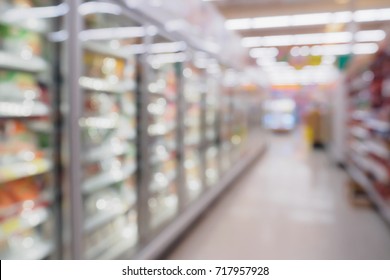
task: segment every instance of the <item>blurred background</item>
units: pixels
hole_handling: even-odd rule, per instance
[[[0,0],[0,259],[390,259],[390,251],[390,2],[385,0],[165,0],[118,0],[92,1],[70,0]]]

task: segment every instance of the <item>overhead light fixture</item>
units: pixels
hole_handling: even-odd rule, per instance
[[[284,35],[271,36],[257,37],[246,37],[241,40],[242,46],[250,48],[253,47],[262,47],[304,45],[332,44],[336,44],[349,43],[353,41],[353,34],[350,32],[331,32],[327,33],[316,33],[306,34]],[[363,31],[359,31],[355,33],[355,37],[354,39],[358,42],[375,42],[382,41],[386,36],[385,31],[381,30],[365,30]]]
[[[353,20],[357,22],[385,21],[390,20],[390,7],[385,9],[378,9],[360,10],[353,12],[349,11],[318,13],[301,14],[291,15],[284,15],[265,17],[230,19],[225,22],[226,29],[236,30],[253,29],[275,28],[286,27],[299,26],[322,25],[337,23],[347,23]]]
[[[248,26],[252,26],[249,28],[256,28],[254,29],[261,28],[281,27],[285,27],[290,26],[290,22],[291,20],[290,16],[275,16],[273,17],[263,17],[255,18],[251,20],[247,21],[244,22],[247,24],[243,24],[243,23],[245,19],[242,19],[241,26],[241,27]]]
[[[250,56],[254,58],[263,57],[275,57],[279,54],[279,50],[277,48],[273,47],[271,48],[255,48],[251,50],[250,51]]]

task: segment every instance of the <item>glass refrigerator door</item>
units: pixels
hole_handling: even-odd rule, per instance
[[[149,55],[148,60],[150,67],[150,74],[148,87],[149,97],[149,102],[147,109],[149,118],[147,131],[149,140],[149,171],[148,190],[149,196],[148,200],[149,222],[149,228],[151,232],[155,232],[175,217],[178,210],[178,165],[177,154],[178,146],[177,142],[178,134],[178,128],[177,124],[178,110],[177,104],[178,94],[178,81],[177,77],[178,67],[178,61],[182,54],[178,53],[159,53],[164,51],[168,51],[172,43],[162,38],[156,37],[151,48],[152,54]]]
[[[51,61],[53,47],[46,39],[47,32],[51,31],[56,13],[62,12],[59,7],[52,7],[46,15],[49,19],[40,19],[40,14],[34,12],[39,8],[50,6],[52,1],[15,1],[9,0],[0,2],[0,259],[45,259],[58,257],[56,247],[58,242],[54,224],[55,218],[55,209],[54,194],[58,191],[54,171],[53,160],[55,151],[53,119],[54,97],[53,80],[50,76],[53,70]]]
[[[187,198],[187,202],[191,202],[198,198],[201,194],[203,185],[202,171],[202,160],[200,151],[202,139],[202,123],[201,116],[202,110],[201,106],[204,93],[204,83],[203,78],[204,72],[189,63],[183,71],[183,73],[185,79],[183,96],[184,98],[185,109],[184,114],[184,169],[185,183]]]
[[[138,44],[140,38],[132,37],[131,29],[135,31],[142,27],[130,26],[132,22],[129,18],[105,13],[85,15],[85,28],[80,35],[85,41],[83,45],[84,72],[79,81],[83,94],[83,116],[80,122],[82,133],[82,175],[82,192],[84,208],[84,226],[85,258],[90,259],[111,259],[120,258],[131,253],[137,244],[138,237],[137,218],[137,209],[136,172],[137,167],[136,150],[136,59],[130,50],[132,45]],[[129,38],[115,37],[120,34],[123,26],[127,28]],[[99,36],[105,34],[107,39],[94,38],[95,34]]]
[[[220,156],[221,164],[221,170],[224,174],[231,166],[232,162],[231,161],[231,153],[232,147],[231,140],[232,110],[231,99],[232,93],[232,89],[227,78],[226,71],[225,71],[222,83],[221,90],[221,116],[220,129],[221,145],[220,149],[221,157]]]
[[[219,154],[218,151],[219,147],[218,130],[218,120],[219,88],[218,79],[216,76],[209,74],[207,78],[207,87],[205,99],[205,151],[205,181],[207,187],[211,187],[217,183],[219,176],[219,163],[218,158]]]

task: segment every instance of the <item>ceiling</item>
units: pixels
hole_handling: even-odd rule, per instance
[[[214,5],[227,20],[244,19],[240,22],[248,20],[250,27],[230,28],[235,30],[241,37],[260,37],[260,41],[269,36],[280,35],[295,35],[310,36],[314,33],[319,33],[322,35],[328,32],[345,33],[365,30],[374,31],[381,29],[390,32],[390,10],[385,12],[384,20],[376,18],[373,20],[354,21],[348,20],[335,24],[333,16],[342,12],[349,11],[350,16],[355,18],[355,11],[364,10],[390,8],[390,0],[204,0]],[[293,54],[292,49],[295,45],[295,50],[299,47],[308,53],[307,49],[313,49],[314,45],[331,44],[336,47],[345,47],[346,44],[341,42],[329,43],[311,42],[303,45],[298,43],[275,45],[278,49],[278,53],[285,53],[287,49],[291,56],[298,56]],[[329,17],[327,23],[313,24],[313,21],[309,19],[303,24],[291,24],[294,20],[298,21],[302,19],[302,14],[317,14],[319,13],[328,13],[332,15],[331,24],[329,24]],[[276,51],[274,46],[262,44],[245,46],[251,48],[265,47],[272,50],[265,50],[261,56],[251,56],[255,59],[258,58],[257,63],[263,67],[262,61],[268,63],[269,54]],[[280,69],[285,69],[290,66],[282,65],[284,67],[276,68],[267,68],[275,71],[275,83],[280,82]],[[263,17],[274,17],[281,16],[288,19],[288,24],[277,26],[280,23],[279,18],[268,20]],[[351,42],[359,43],[364,42],[369,47],[376,44],[380,40],[374,41],[366,40],[360,41],[356,41],[355,34]],[[261,22],[261,27],[254,26],[254,22]],[[348,51],[358,55],[358,51],[353,51],[351,47]],[[275,26],[267,26],[271,22]],[[311,51],[309,55],[314,55]],[[304,54],[298,54],[299,57]],[[313,20],[316,21],[315,15]]]

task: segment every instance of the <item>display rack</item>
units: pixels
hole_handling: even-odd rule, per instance
[[[59,218],[57,195],[59,191],[57,174],[55,166],[58,149],[58,144],[56,140],[57,129],[54,125],[57,107],[57,92],[54,83],[56,77],[50,73],[56,73],[55,54],[55,46],[47,40],[46,35],[56,27],[56,15],[44,19],[36,17],[33,21],[18,15],[17,11],[28,14],[33,14],[36,9],[54,5],[54,1],[46,1],[37,7],[30,2],[16,1],[1,1],[0,6],[0,259],[46,259],[58,257],[60,253],[59,242],[59,234],[56,228],[56,222]]]
[[[19,24],[4,22],[3,14],[15,8],[0,3],[0,255],[1,259],[111,259],[156,258],[203,212],[264,149],[263,145],[247,145],[250,101],[238,82],[232,83],[229,77],[241,75],[236,64],[229,64],[216,53],[198,43],[193,32],[173,31],[151,13],[145,13],[145,2],[141,7],[129,6],[127,1],[92,1],[68,0],[52,2],[55,13],[42,19],[42,14],[26,13],[26,20],[35,19],[39,22],[32,31],[24,21]],[[14,33],[20,33],[20,37],[7,36],[10,27]],[[24,2],[8,0],[7,4]]]
[[[390,166],[389,162],[390,158],[390,102],[389,104],[390,57],[389,53],[385,49],[378,52],[367,65],[365,65],[358,71],[349,77],[349,94],[348,105],[349,109],[347,153],[348,159],[347,169],[351,179],[365,190],[369,197],[374,203],[387,221],[390,222]]]

